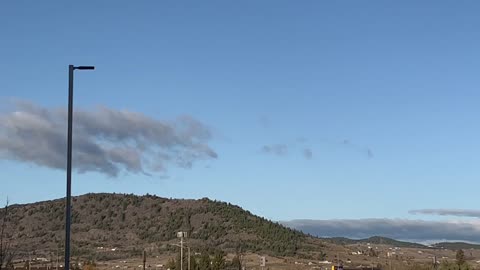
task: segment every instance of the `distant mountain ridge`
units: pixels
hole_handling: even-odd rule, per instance
[[[480,249],[480,244],[475,244],[463,242],[441,242],[439,243],[438,243],[431,245],[434,248],[439,248],[453,250],[466,249],[464,250],[471,249]]]
[[[408,248],[428,248],[428,246],[416,243],[401,241],[385,237],[377,236],[373,236],[365,239],[351,239],[342,237],[322,238],[326,241],[337,244],[344,245],[363,243],[367,244],[367,243],[379,245],[390,245],[395,247]]]
[[[350,245],[362,243],[362,244],[383,245],[388,245],[396,247],[405,248],[412,248],[427,249],[431,248],[438,249],[446,249],[455,251],[457,250],[480,249],[480,244],[476,244],[472,243],[457,241],[458,242],[441,242],[428,245],[412,242],[396,240],[391,238],[378,236],[373,236],[368,238],[362,239],[353,239],[342,237],[320,238],[325,241],[330,243],[342,245]]]

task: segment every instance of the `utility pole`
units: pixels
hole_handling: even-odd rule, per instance
[[[144,250],[143,253],[143,270],[145,270],[146,266],[146,250]]]
[[[188,251],[188,256],[187,254],[188,260],[188,270],[191,270],[191,250],[190,246],[185,245]],[[179,246],[179,244],[169,244],[181,248],[181,262],[183,261],[183,252],[182,250],[183,246],[183,242],[181,237],[181,241]],[[183,264],[181,263],[181,268]],[[178,237],[180,237],[179,235]]]
[[[190,251],[190,247],[189,246],[187,247],[188,251],[188,270],[191,270],[191,258],[190,255],[191,257]]]
[[[180,260],[181,266],[181,270],[183,270],[183,237],[182,237],[180,242],[181,248],[181,254],[180,258],[181,256]]]

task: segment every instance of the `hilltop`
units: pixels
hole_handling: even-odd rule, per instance
[[[233,252],[237,251],[261,253],[276,256],[312,257],[323,258],[323,243],[320,239],[308,236],[300,232],[260,217],[229,203],[214,201],[206,198],[198,200],[168,199],[150,195],[141,196],[121,194],[103,194],[88,194],[72,198],[72,252],[78,256],[109,256],[113,258],[137,255],[145,248],[158,252],[174,250],[174,246],[167,245],[177,241],[175,232],[184,231],[189,233],[188,244],[197,250],[216,249]],[[24,251],[44,250],[54,251],[62,247],[64,236],[64,199],[53,200],[21,205],[11,205],[10,210],[10,224],[14,225],[14,238],[18,249]],[[98,250],[108,249],[115,252],[98,254]]]

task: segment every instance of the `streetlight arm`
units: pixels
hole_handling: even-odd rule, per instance
[[[74,67],[74,69],[83,70],[93,70],[96,68],[93,66],[76,66],[78,67]]]

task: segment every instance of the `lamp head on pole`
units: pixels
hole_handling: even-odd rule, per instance
[[[186,238],[187,236],[187,232],[177,232],[177,238]]]
[[[74,68],[74,69],[83,70],[93,70],[96,68],[93,66],[77,66],[75,67]]]

